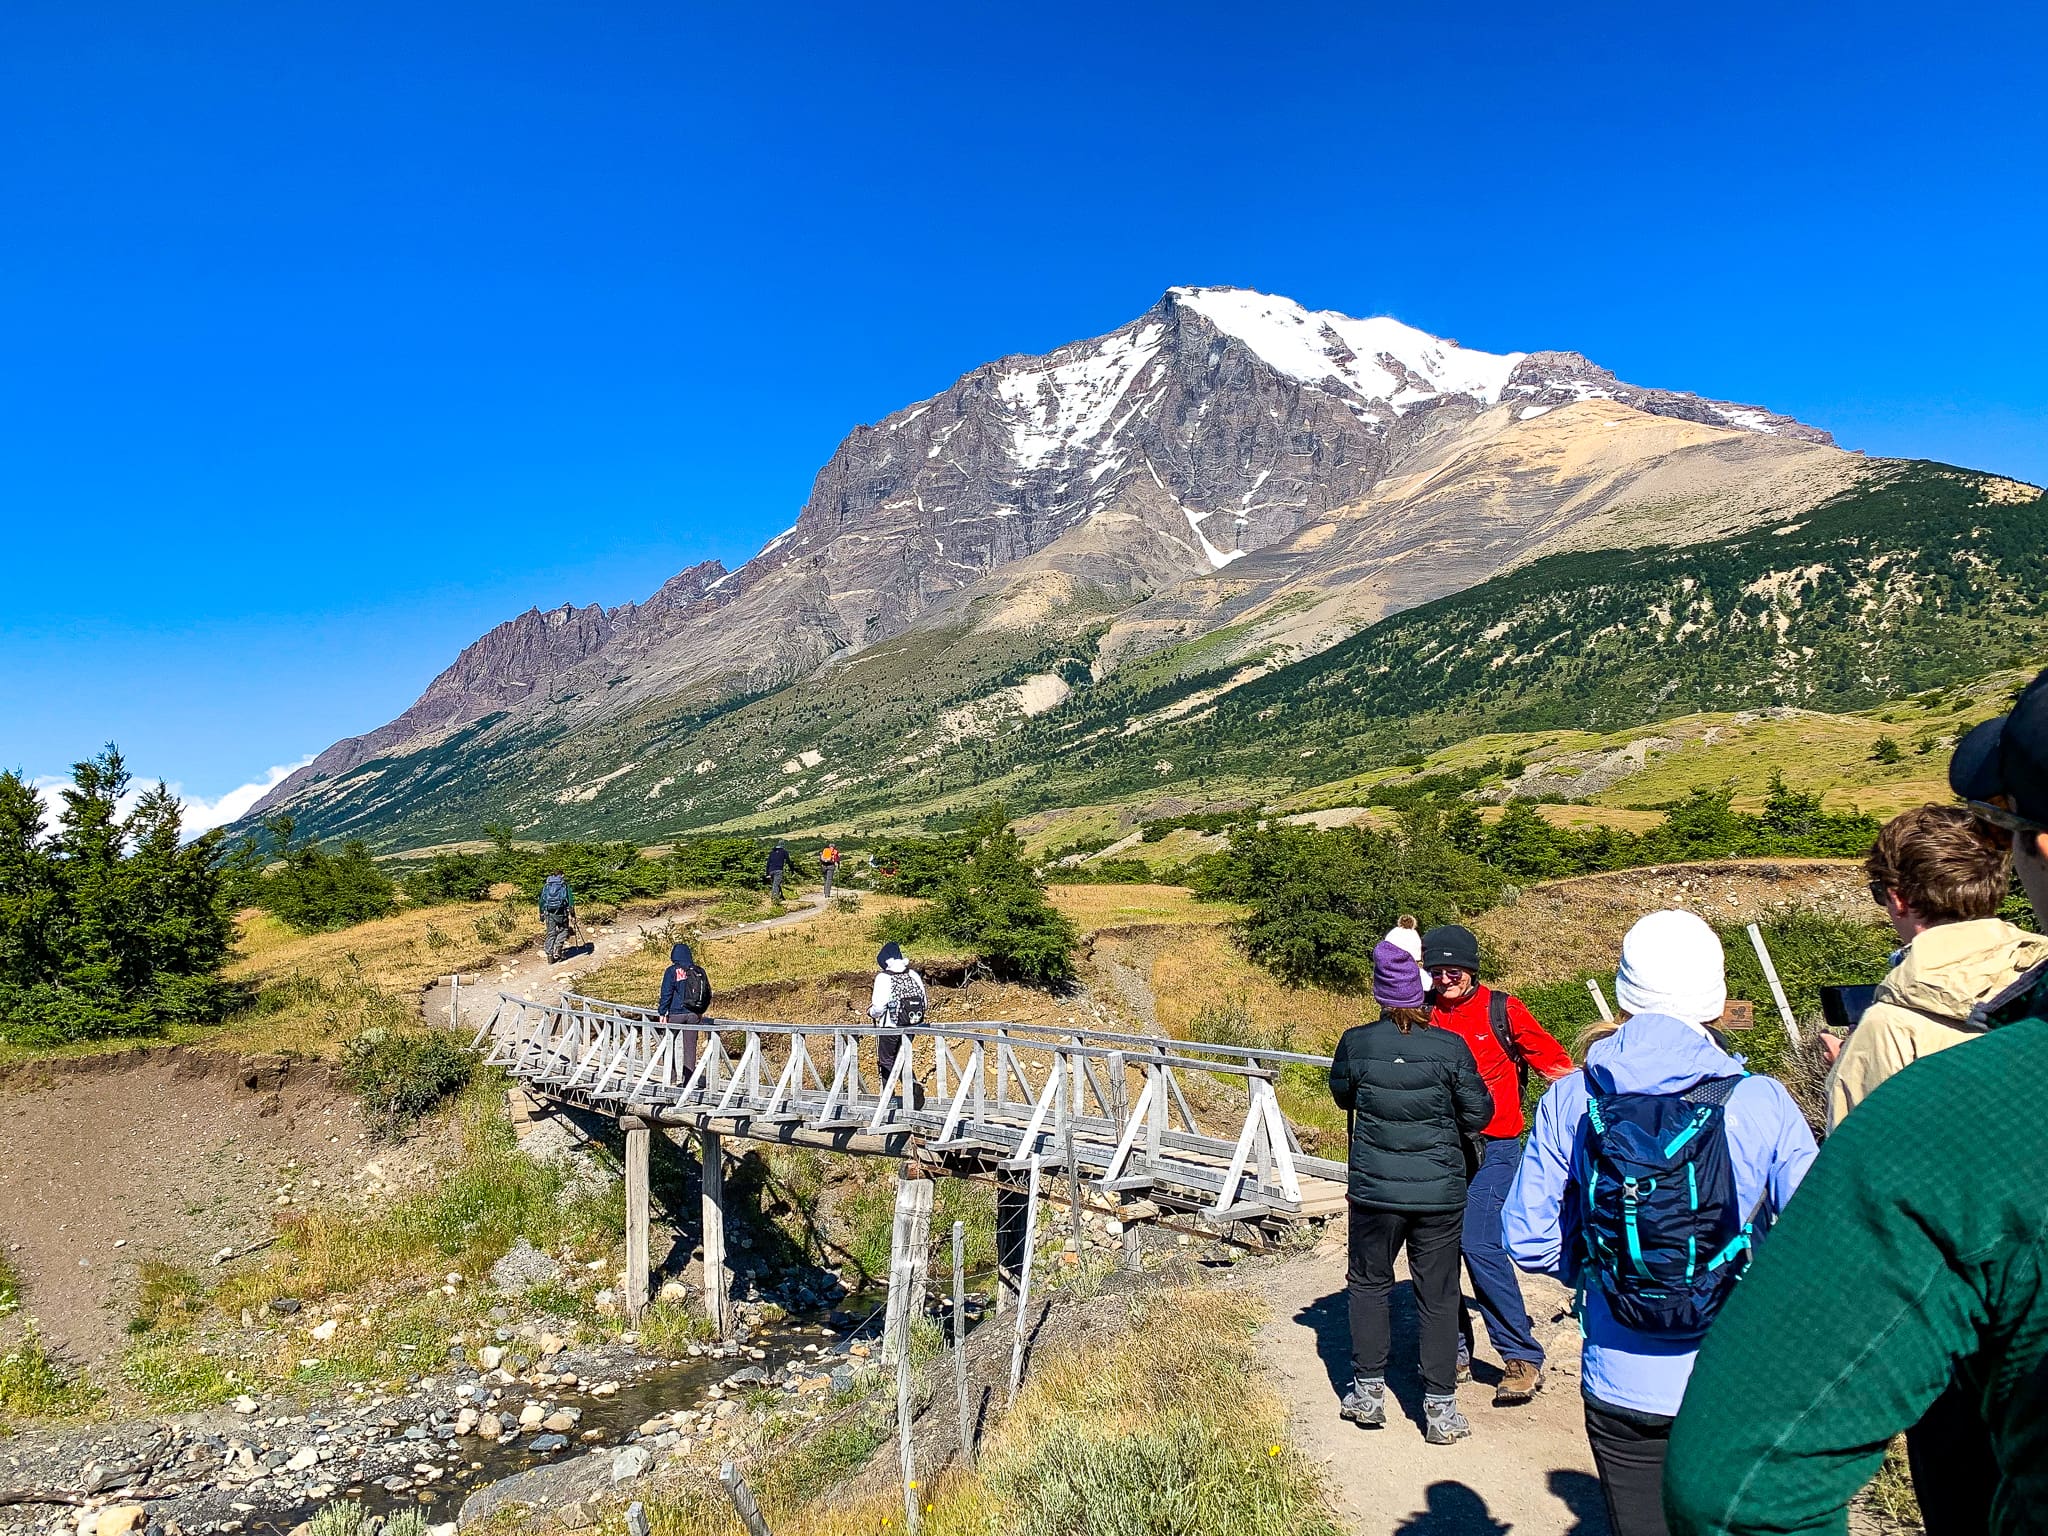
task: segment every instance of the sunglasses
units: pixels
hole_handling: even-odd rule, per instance
[[[1873,881],[1867,885],[1868,893],[1875,904],[1884,907],[1888,905],[1887,900],[1889,889],[1883,882]]]
[[[2048,834],[2048,825],[2022,816],[1993,802],[1968,799],[1964,806],[1977,819],[2007,832],[2019,834]]]

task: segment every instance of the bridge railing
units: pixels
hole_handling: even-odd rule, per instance
[[[1279,1106],[1274,1081],[1289,1064],[1328,1069],[1326,1057],[1093,1030],[981,1020],[890,1029],[875,1025],[799,1024],[707,1018],[688,1031],[648,1009],[572,994],[551,1005],[501,993],[499,1008],[474,1040],[488,1058],[541,1093],[601,1110],[726,1130],[763,1140],[793,1140],[797,1131],[840,1138],[875,1137],[896,1151],[919,1137],[925,1154],[1019,1171],[1037,1161],[1062,1166],[1116,1197],[1141,1192],[1161,1205],[1199,1209],[1225,1220],[1286,1217],[1303,1209],[1303,1179],[1342,1182],[1344,1165],[1307,1155]],[[883,1072],[879,1047],[889,1039],[899,1043],[893,1064]]]

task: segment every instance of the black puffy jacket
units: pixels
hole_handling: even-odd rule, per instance
[[[1466,1138],[1478,1134],[1491,1119],[1495,1108],[1466,1042],[1454,1032],[1420,1023],[1406,1034],[1389,1018],[1345,1031],[1337,1046],[1329,1079],[1336,1104],[1352,1113],[1348,1193],[1352,1203],[1375,1209],[1422,1214],[1461,1209],[1465,1202],[1468,1177]]]

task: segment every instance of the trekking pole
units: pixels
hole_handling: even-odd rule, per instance
[[[1795,1050],[1802,1048],[1802,1038],[1773,962],[1757,923],[1747,925],[1747,932],[1759,960],[1774,1000]]]
[[[1586,984],[1603,1023],[1614,1023],[1614,1017],[1597,978],[1588,978]]]

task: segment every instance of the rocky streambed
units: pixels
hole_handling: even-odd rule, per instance
[[[31,1431],[0,1441],[0,1488],[62,1489],[89,1497],[86,1507],[30,1503],[0,1508],[0,1530],[119,1536],[143,1522],[168,1536],[289,1531],[332,1498],[353,1498],[379,1514],[412,1508],[436,1525],[472,1524],[507,1502],[541,1503],[573,1525],[579,1502],[630,1484],[668,1461],[721,1446],[753,1419],[796,1402],[821,1402],[862,1367],[876,1323],[857,1297],[844,1309],[772,1320],[780,1309],[745,1307],[733,1342],[691,1346],[682,1360],[654,1359],[629,1342],[574,1347],[532,1325],[499,1330],[503,1341],[452,1356],[445,1371],[415,1379],[400,1393],[360,1393],[331,1404],[302,1406],[245,1397],[222,1407],[155,1421]]]

